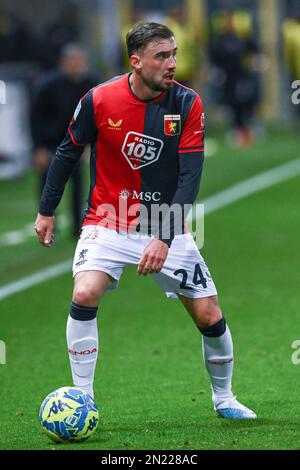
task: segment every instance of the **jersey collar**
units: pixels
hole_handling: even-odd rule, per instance
[[[150,104],[155,103],[161,101],[164,97],[166,92],[162,92],[159,96],[153,99],[143,100],[142,100],[136,96],[131,87],[130,82],[130,76],[132,75],[132,71],[127,74],[127,84],[128,90],[132,97],[134,97],[139,103]]]

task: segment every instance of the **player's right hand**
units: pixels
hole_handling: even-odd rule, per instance
[[[34,228],[38,238],[39,243],[40,243],[45,247],[50,247],[54,241],[54,232],[55,220],[53,216],[44,216],[40,214],[38,214],[34,225]]]
[[[169,248],[166,243],[158,239],[154,238],[146,247],[138,264],[137,271],[139,275],[145,275],[154,273],[158,273],[160,272],[167,257]]]

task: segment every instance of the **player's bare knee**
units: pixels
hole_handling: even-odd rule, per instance
[[[98,303],[102,293],[99,289],[98,287],[91,285],[81,285],[79,286],[75,286],[73,294],[73,302],[83,306],[93,306],[98,305]]]
[[[222,318],[222,313],[220,308],[216,297],[208,297],[207,300],[207,304],[204,306],[202,314],[202,321],[206,326],[212,325],[217,322]]]
[[[203,328],[204,327],[210,326],[218,322],[222,317],[222,313],[218,303],[217,297],[213,296],[214,297],[208,297],[204,299],[201,299],[201,303],[199,305],[197,319]]]

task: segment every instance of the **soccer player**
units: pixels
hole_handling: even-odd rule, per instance
[[[233,362],[233,351],[231,335],[218,303],[216,289],[207,267],[190,233],[186,231],[184,221],[185,206],[193,203],[198,193],[204,155],[204,119],[202,103],[198,94],[174,81],[176,66],[176,43],[172,31],[164,25],[155,23],[139,23],[127,33],[126,41],[132,72],[112,79],[90,90],[79,102],[65,138],[59,147],[50,168],[41,200],[35,228],[40,243],[48,248],[53,242],[54,212],[62,196],[64,187],[86,144],[91,144],[91,182],[88,204],[82,230],[73,261],[74,289],[70,313],[67,324],[67,342],[74,385],[84,389],[93,396],[93,382],[98,350],[98,337],[96,316],[99,303],[106,290],[116,288],[125,265],[135,264],[139,275],[151,275],[168,297],[178,297],[202,334],[204,359],[211,380],[213,406],[219,416],[236,419],[256,418],[255,413],[238,402],[231,389]],[[163,213],[152,210],[157,206],[170,208]]]

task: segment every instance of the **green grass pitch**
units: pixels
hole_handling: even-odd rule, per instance
[[[300,257],[299,242],[299,194],[300,176],[287,180],[208,215],[205,220],[205,244],[202,252],[212,273],[219,292],[220,302],[234,339],[235,361],[233,388],[239,400],[254,409],[258,416],[256,421],[228,421],[216,418],[211,405],[209,380],[202,361],[201,336],[177,300],[167,300],[151,279],[137,277],[133,267],[125,271],[118,290],[106,295],[99,309],[100,356],[96,371],[95,396],[100,408],[100,421],[97,431],[88,442],[80,444],[55,444],[44,435],[38,421],[39,406],[46,395],[56,388],[72,384],[65,340],[65,328],[72,288],[71,274],[63,275],[0,301],[0,339],[6,342],[8,363],[0,365],[1,401],[0,449],[110,449],[154,449],[158,450],[177,449],[300,449],[300,410],[299,387],[300,367],[291,362],[293,340],[300,339],[299,314]],[[220,134],[215,136],[218,147],[217,153],[206,160],[200,196],[206,197],[247,178],[300,156],[298,137],[287,131],[269,133],[266,141],[257,143],[249,150],[240,151],[231,149]],[[32,237],[20,245],[1,247],[0,280],[3,285],[71,257],[75,245],[63,230],[55,247],[45,251]],[[30,174],[18,182],[0,182],[0,235],[33,222],[35,215],[34,176]],[[68,211],[65,201],[61,211]]]

